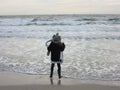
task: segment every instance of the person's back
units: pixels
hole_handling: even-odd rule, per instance
[[[64,43],[59,43],[61,42],[57,43],[51,42],[51,43],[48,47],[48,51],[51,52],[51,60],[55,62],[59,62],[60,60],[60,52],[64,50],[65,46]]]
[[[53,38],[51,41],[50,45],[47,46],[48,51],[47,55],[49,55],[51,52],[51,70],[50,77],[51,79],[53,75],[53,71],[55,63],[57,63],[58,69],[58,75],[60,80],[61,76],[61,62],[62,64],[61,55],[62,55],[61,52],[63,52],[65,48],[65,44],[61,42],[61,38],[58,33],[55,35],[54,34],[52,38]]]

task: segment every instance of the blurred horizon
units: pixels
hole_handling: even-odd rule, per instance
[[[62,16],[63,15],[120,15],[120,14],[10,14],[8,15],[0,15],[1,16],[40,16],[47,15],[45,16],[49,15],[47,16],[52,15],[54,16],[55,15],[55,16],[58,15]]]

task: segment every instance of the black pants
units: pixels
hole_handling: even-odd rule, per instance
[[[60,63],[57,63],[58,71],[58,77],[61,78],[61,67]],[[51,71],[50,76],[52,79],[53,74],[53,70],[54,70],[55,63],[52,63],[51,66]]]

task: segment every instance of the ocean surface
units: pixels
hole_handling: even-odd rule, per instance
[[[75,78],[89,80],[114,80],[120,81],[120,15],[30,15],[26,16],[22,15],[23,16],[0,16],[0,71],[6,71],[23,73],[32,74],[41,74],[45,75],[50,73],[50,55],[49,57],[46,55],[47,51],[45,44],[46,41],[51,39],[54,33],[59,33],[62,38],[62,42],[64,42],[66,46],[64,53],[64,60],[62,64],[62,73],[63,77],[70,78]],[[55,75],[57,75],[57,67],[55,67],[54,74]]]

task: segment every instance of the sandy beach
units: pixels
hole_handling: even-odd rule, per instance
[[[9,72],[0,72],[0,90],[75,90],[73,89],[78,90],[120,90],[120,82],[118,81],[94,81],[82,80],[66,78],[62,78],[60,81],[55,75],[54,77],[51,81],[51,78],[50,80],[48,75],[32,75],[24,74]]]

